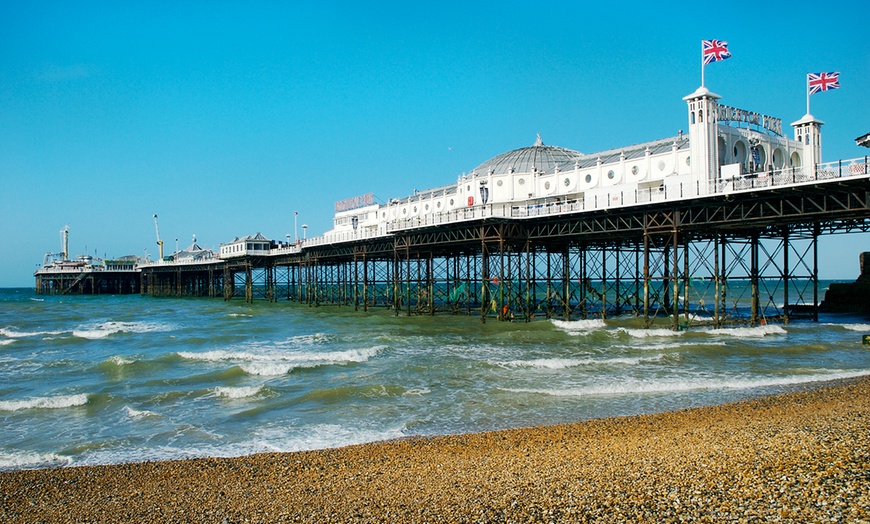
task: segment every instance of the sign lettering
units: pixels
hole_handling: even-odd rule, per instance
[[[367,206],[374,204],[374,196],[372,192],[364,195],[354,197],[335,202],[335,211],[338,212],[347,211]]]
[[[782,123],[781,119],[761,114],[727,106],[721,105],[718,108],[718,120],[723,121],[742,122],[761,127],[779,136],[782,136]]]

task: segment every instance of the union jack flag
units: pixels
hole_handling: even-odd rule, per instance
[[[813,94],[819,92],[839,88],[839,72],[823,72],[818,74],[808,73],[808,84],[809,94]]]
[[[728,43],[720,40],[702,40],[702,50],[703,64],[706,65],[712,62],[726,59],[731,57],[731,53],[727,50]]]

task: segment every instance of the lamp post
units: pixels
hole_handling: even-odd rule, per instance
[[[304,241],[307,237],[307,224],[303,224],[302,226],[303,232],[303,239]]]
[[[291,235],[289,233],[285,235],[287,241],[287,245],[289,248],[290,242],[290,237]]]
[[[294,242],[298,240],[297,225],[298,211],[294,211]]]

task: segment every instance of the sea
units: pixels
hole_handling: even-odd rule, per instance
[[[463,315],[407,316],[382,307],[364,312],[338,306],[316,307],[294,303],[193,298],[156,298],[144,296],[39,296],[31,289],[1,289],[0,294],[0,470],[93,465],[320,449],[384,440],[536,426],[691,408],[816,387],[827,381],[870,375],[870,346],[862,345],[862,335],[870,333],[870,321],[861,317],[823,316],[818,323],[808,321],[722,328],[644,329],[638,318],[502,322]]]

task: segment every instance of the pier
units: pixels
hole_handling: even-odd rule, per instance
[[[799,317],[817,320],[820,303],[818,241],[824,235],[870,232],[870,163],[866,157],[822,163],[821,122],[808,112],[793,124],[794,138],[785,137],[781,119],[719,104],[721,97],[702,86],[685,98],[689,133],[591,154],[544,144],[539,134],[533,145],[499,154],[447,185],[376,203],[373,193],[336,202],[332,229],[317,237],[282,243],[259,234],[233,239],[214,253],[195,245],[164,258],[156,213],[154,217],[160,259],[139,261],[139,290],[143,295],[298,302],[312,306],[335,305],[364,311],[378,307],[389,308],[397,315],[461,314],[500,321],[634,317],[645,326],[665,326],[678,330],[701,324],[717,327],[735,323],[789,322]],[[76,290],[88,277],[64,280],[46,267],[37,273],[37,291]],[[136,288],[118,280],[118,288]]]
[[[460,314],[509,321],[529,321],[535,318],[580,319],[631,315],[643,320],[645,326],[666,325],[678,330],[700,324],[720,326],[736,323],[788,322],[796,316],[818,320],[819,293],[818,238],[824,235],[870,231],[870,166],[867,157],[818,166],[815,170],[773,172],[770,176],[746,178],[718,193],[579,212],[569,202],[542,207],[483,204],[463,209],[461,213],[403,222],[384,234],[362,230],[339,239],[315,238],[291,245],[281,245],[260,237],[259,244],[251,245],[250,239],[241,240],[243,249],[207,264],[154,264],[141,267],[141,293],[153,296],[204,296],[246,300],[293,301],[312,306],[339,305],[365,311],[376,306],[390,308],[398,315]]]

